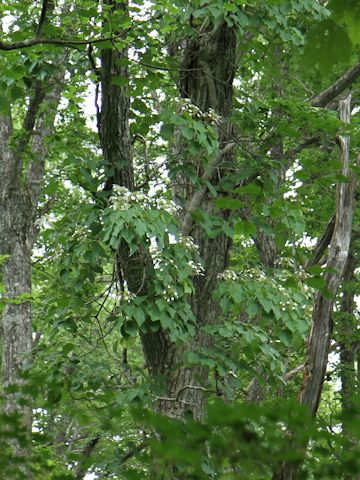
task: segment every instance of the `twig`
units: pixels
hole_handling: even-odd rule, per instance
[[[157,396],[153,397],[157,400],[164,401],[178,402],[181,403],[188,405],[197,405],[193,403],[183,400],[179,398],[182,392],[187,389],[196,390],[204,392],[217,393],[215,389],[209,389],[205,387],[193,385],[185,385],[179,389],[174,397],[169,397]]]

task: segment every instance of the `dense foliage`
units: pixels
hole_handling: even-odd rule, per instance
[[[356,177],[359,172],[359,82],[360,4],[355,0],[228,0],[102,0],[1,1],[2,28],[0,44],[0,238],[3,380],[1,389],[0,468],[4,479],[210,479],[354,479],[360,476],[359,321],[356,300],[360,292],[358,278],[359,216],[356,205]],[[351,111],[351,121],[339,115],[339,103]]]

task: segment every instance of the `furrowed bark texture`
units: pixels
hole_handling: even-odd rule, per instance
[[[325,297],[320,291],[316,295],[312,318],[312,325],[308,341],[307,354],[304,370],[304,375],[299,400],[301,404],[307,406],[311,414],[315,416],[318,408],[326,371],[329,349],[333,328],[332,316],[333,312],[334,299],[341,282],[348,257],[352,228],[352,220],[354,208],[354,196],[356,184],[356,179],[354,174],[350,172],[349,161],[349,137],[338,136],[340,147],[340,154],[342,166],[342,174],[349,179],[349,183],[341,183],[337,185],[336,200],[336,211],[334,231],[331,240],[326,267],[331,270],[325,276],[327,289],[332,293],[331,298]],[[273,480],[292,480],[297,478],[301,465],[300,461],[296,463],[284,462],[274,474]],[[346,123],[350,123],[350,117],[351,95],[339,102],[340,119]],[[303,445],[303,451],[305,455],[307,445]]]
[[[170,345],[165,355],[167,394],[172,400],[164,400],[159,403],[159,410],[170,417],[182,417],[186,411],[190,411],[195,418],[201,418],[203,414],[202,396],[203,392],[200,387],[207,383],[207,369],[201,366],[186,367],[181,365],[184,352],[211,346],[211,338],[202,331],[203,326],[218,322],[219,307],[213,296],[219,273],[223,272],[227,265],[231,243],[228,237],[221,235],[213,239],[209,238],[201,227],[192,222],[191,213],[194,209],[199,207],[214,215],[214,202],[207,189],[194,190],[191,185],[185,191],[183,201],[185,206],[181,233],[191,236],[199,248],[199,252],[204,264],[204,275],[195,277],[194,282],[195,292],[190,296],[189,301],[196,320],[197,333],[194,339],[182,348]],[[179,88],[181,96],[188,99],[205,113],[212,108],[221,118],[221,125],[219,135],[221,158],[214,158],[200,175],[202,179],[209,180],[214,186],[226,173],[226,168],[233,165],[233,145],[231,145],[231,127],[228,120],[232,105],[232,85],[235,72],[236,58],[236,32],[224,23],[217,28],[191,39],[186,40],[179,82]],[[221,161],[222,169],[216,168]],[[227,211],[222,214],[227,219]],[[189,184],[188,179],[183,179],[185,183]],[[189,160],[184,158],[184,162]]]

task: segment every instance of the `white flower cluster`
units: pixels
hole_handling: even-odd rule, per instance
[[[178,205],[172,200],[164,198],[160,198],[158,199],[157,200],[157,206],[158,208],[166,211],[170,214],[174,216],[178,214],[181,209],[179,205]]]
[[[190,260],[188,263],[188,265],[191,269],[195,275],[204,275],[204,269],[201,263]]]
[[[137,296],[132,292],[130,291],[126,285],[125,285],[123,290],[122,293],[121,297],[123,302],[129,303]]]
[[[267,279],[266,275],[262,270],[254,268],[249,268],[244,272],[244,276],[245,276],[250,279],[265,280]]]
[[[193,241],[192,237],[188,236],[184,236],[180,234],[179,237],[179,243],[183,245],[185,248],[191,252],[196,254],[199,255],[199,246]]]
[[[128,210],[131,206],[140,205],[145,209],[150,209],[153,205],[160,210],[164,210],[174,216],[182,209],[172,200],[162,197],[156,199],[152,196],[139,191],[131,191],[126,188],[127,187],[115,185],[110,201],[113,209],[117,211],[121,211]]]
[[[161,255],[161,252],[158,246],[155,242],[151,242],[150,246],[149,247],[149,251],[151,255],[154,259],[159,259]]]
[[[175,288],[170,286],[166,286],[163,292],[164,297],[166,301],[173,301],[177,299],[178,297],[178,293]]]
[[[225,270],[225,271],[219,274],[218,274],[217,278],[221,280],[228,281],[237,281],[239,278],[238,274],[235,271],[231,270]]]
[[[282,301],[279,302],[279,305],[282,311],[284,311],[288,310],[290,306],[293,311],[297,310],[296,309],[295,303],[289,300],[284,302]]]
[[[192,118],[196,119],[201,120],[214,126],[221,122],[221,116],[214,111],[216,110],[209,108],[207,112],[202,111],[198,106],[191,102],[190,98],[180,99],[180,112],[188,112]]]
[[[90,229],[84,226],[78,226],[71,236],[71,238],[75,238],[80,239],[88,237],[88,236],[91,231]]]
[[[125,210],[129,209],[131,205],[136,204],[141,204],[145,208],[149,208],[149,200],[148,196],[143,193],[139,191],[131,191],[126,188],[127,187],[115,185],[110,201],[114,210],[119,211]]]

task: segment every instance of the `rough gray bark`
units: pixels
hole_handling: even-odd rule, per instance
[[[0,255],[6,255],[6,260],[2,267],[3,279],[5,290],[5,305],[2,315],[2,381],[4,389],[4,414],[16,413],[20,415],[29,435],[31,431],[31,403],[23,404],[18,401],[16,393],[8,393],[5,388],[12,385],[20,387],[24,382],[20,374],[25,365],[31,361],[30,356],[32,345],[31,302],[31,262],[32,248],[36,233],[35,224],[37,207],[48,149],[45,139],[52,133],[56,109],[60,98],[61,79],[59,76],[56,88],[50,92],[45,89],[47,87],[35,82],[23,124],[22,136],[16,146],[11,146],[12,130],[11,116],[1,116],[0,121],[1,146],[0,167]],[[25,150],[29,148],[32,156],[25,171],[24,164]],[[42,102],[47,102],[48,110],[41,115],[39,109]],[[22,456],[26,453],[15,443],[16,452]]]
[[[335,224],[328,255],[326,267],[331,270],[325,274],[326,286],[332,295],[330,298],[319,291],[316,295],[312,318],[312,325],[308,341],[307,356],[305,363],[303,380],[298,402],[307,407],[312,415],[315,416],[318,408],[326,371],[329,350],[333,327],[332,319],[334,299],[341,282],[348,257],[352,228],[352,220],[354,208],[354,197],[356,182],[355,174],[350,171],[349,160],[349,137],[339,136],[340,152],[342,167],[342,174],[350,179],[348,183],[341,183],[337,185]],[[273,476],[273,480],[292,480],[297,478],[301,465],[300,461],[296,463],[290,462],[283,462]],[[350,113],[351,95],[344,100],[340,101],[339,107],[341,120],[346,123],[350,123]],[[303,445],[304,455],[307,445]]]

